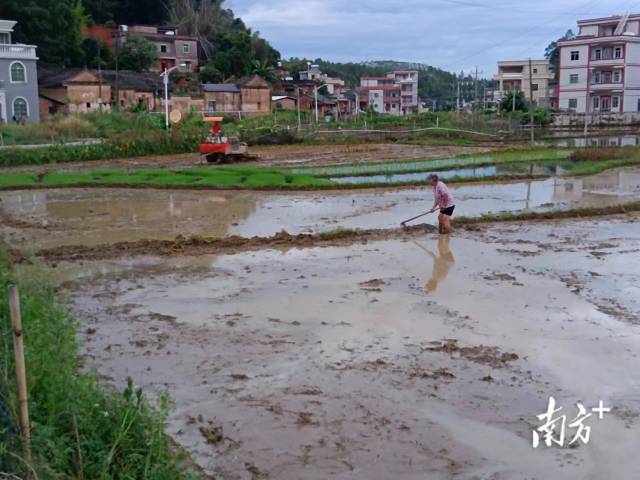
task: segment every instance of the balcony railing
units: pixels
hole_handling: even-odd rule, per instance
[[[36,47],[30,45],[8,44],[0,44],[0,58],[23,59],[36,59]]]

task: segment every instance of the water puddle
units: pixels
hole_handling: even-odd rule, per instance
[[[634,146],[640,145],[640,135],[634,134],[621,134],[623,135],[591,136],[586,138],[583,136],[578,136],[569,138],[553,139],[544,140],[543,143],[559,147],[566,147],[570,148],[579,147],[611,147]]]
[[[453,178],[465,178],[506,177],[516,175],[547,176],[551,176],[555,174],[557,170],[557,165],[553,164],[534,164],[519,163],[515,164],[507,164],[482,167],[454,169],[434,172],[442,179],[445,180]],[[340,177],[331,177],[330,180],[336,183],[343,184],[374,184],[379,183],[383,184],[426,181],[429,174],[433,172],[424,172],[397,174],[369,175],[364,175]]]

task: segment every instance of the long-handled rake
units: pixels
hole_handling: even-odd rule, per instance
[[[414,220],[430,214],[431,213],[432,213],[436,210],[431,210],[427,212],[416,216],[401,222],[400,226],[406,226],[406,223],[410,222]]]

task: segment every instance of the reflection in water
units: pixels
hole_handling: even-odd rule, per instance
[[[418,247],[422,249],[430,255],[433,261],[433,266],[431,278],[425,283],[425,291],[432,292],[436,290],[439,284],[445,280],[449,272],[454,265],[455,261],[453,254],[450,248],[450,235],[439,235],[437,242],[438,255],[428,249],[423,247],[416,242],[414,242]]]
[[[579,137],[567,138],[559,140],[552,140],[547,142],[559,147],[567,147],[571,148],[576,147],[610,147],[633,146],[640,145],[640,136],[633,134],[629,134],[627,135],[606,136],[586,137]]]

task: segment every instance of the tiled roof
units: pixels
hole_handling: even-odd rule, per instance
[[[237,85],[232,83],[222,84],[215,84],[210,83],[204,84],[202,86],[203,91],[207,92],[230,93],[239,93],[240,91]]]

